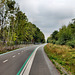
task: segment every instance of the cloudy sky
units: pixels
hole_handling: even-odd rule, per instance
[[[45,35],[46,40],[49,35],[50,37],[50,35],[54,30],[58,30],[60,28],[64,25],[66,25],[70,22],[71,22],[72,19],[75,18],[75,0],[15,0],[19,5],[20,6],[20,10],[21,10],[26,13],[27,16],[30,22],[31,22],[41,29],[41,30]]]

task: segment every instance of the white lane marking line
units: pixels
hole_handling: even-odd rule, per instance
[[[19,52],[18,55],[20,54]]]
[[[2,62],[4,63],[8,61],[9,60],[7,59]]]
[[[20,74],[21,75],[29,75],[30,70],[35,56],[37,51],[39,48],[40,47],[42,47],[40,46],[38,47],[37,47],[31,56],[22,70]]]
[[[13,57],[13,58],[17,55],[15,55],[11,57]]]

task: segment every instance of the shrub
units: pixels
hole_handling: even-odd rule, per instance
[[[65,44],[70,46],[72,46],[70,47],[75,48],[75,40],[71,40],[73,41],[69,41]]]

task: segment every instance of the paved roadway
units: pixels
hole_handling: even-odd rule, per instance
[[[34,45],[32,46],[21,48],[15,51],[2,55],[0,55],[0,75],[16,75],[26,60],[30,55],[37,46],[38,48],[38,45]],[[55,67],[50,60],[49,60],[44,51],[43,46],[42,46],[39,48],[38,49],[35,56],[30,70],[29,75],[60,75],[58,71],[57,71]]]
[[[56,68],[55,67],[52,63],[47,56],[44,51],[44,46],[43,46],[38,49],[33,62],[29,75],[60,75]]]

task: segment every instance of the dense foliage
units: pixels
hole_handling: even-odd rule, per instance
[[[56,67],[61,72],[61,75],[75,75],[75,49],[68,46],[65,46],[65,45],[56,45],[56,44],[52,44],[52,43],[47,44],[44,48],[45,51],[46,53],[49,58],[55,64]],[[67,70],[68,73],[67,74],[65,74],[65,71],[62,69],[65,68],[65,70]],[[60,67],[62,66],[63,68]],[[57,63],[59,63],[58,65]],[[58,62],[56,63],[56,62]],[[59,65],[59,64],[61,64]],[[60,65],[62,65],[60,66]]]
[[[1,0],[0,5],[0,44],[2,41],[3,45],[5,43],[9,44],[12,43],[13,44],[18,43],[16,44],[21,43],[27,43],[25,42],[36,43],[34,42],[39,43],[44,43],[45,42],[45,38],[43,33],[42,33],[38,27],[35,26],[37,25],[30,23],[32,22],[28,22],[28,18],[27,18],[26,14],[21,11],[20,10],[20,9],[17,3],[13,0]]]
[[[61,26],[63,27],[58,30],[60,31],[55,31],[50,35],[52,36],[48,37],[47,42],[50,43],[64,45],[68,45],[74,48],[75,46],[75,19],[73,19],[73,23],[71,23],[67,26],[63,25],[65,26]]]

